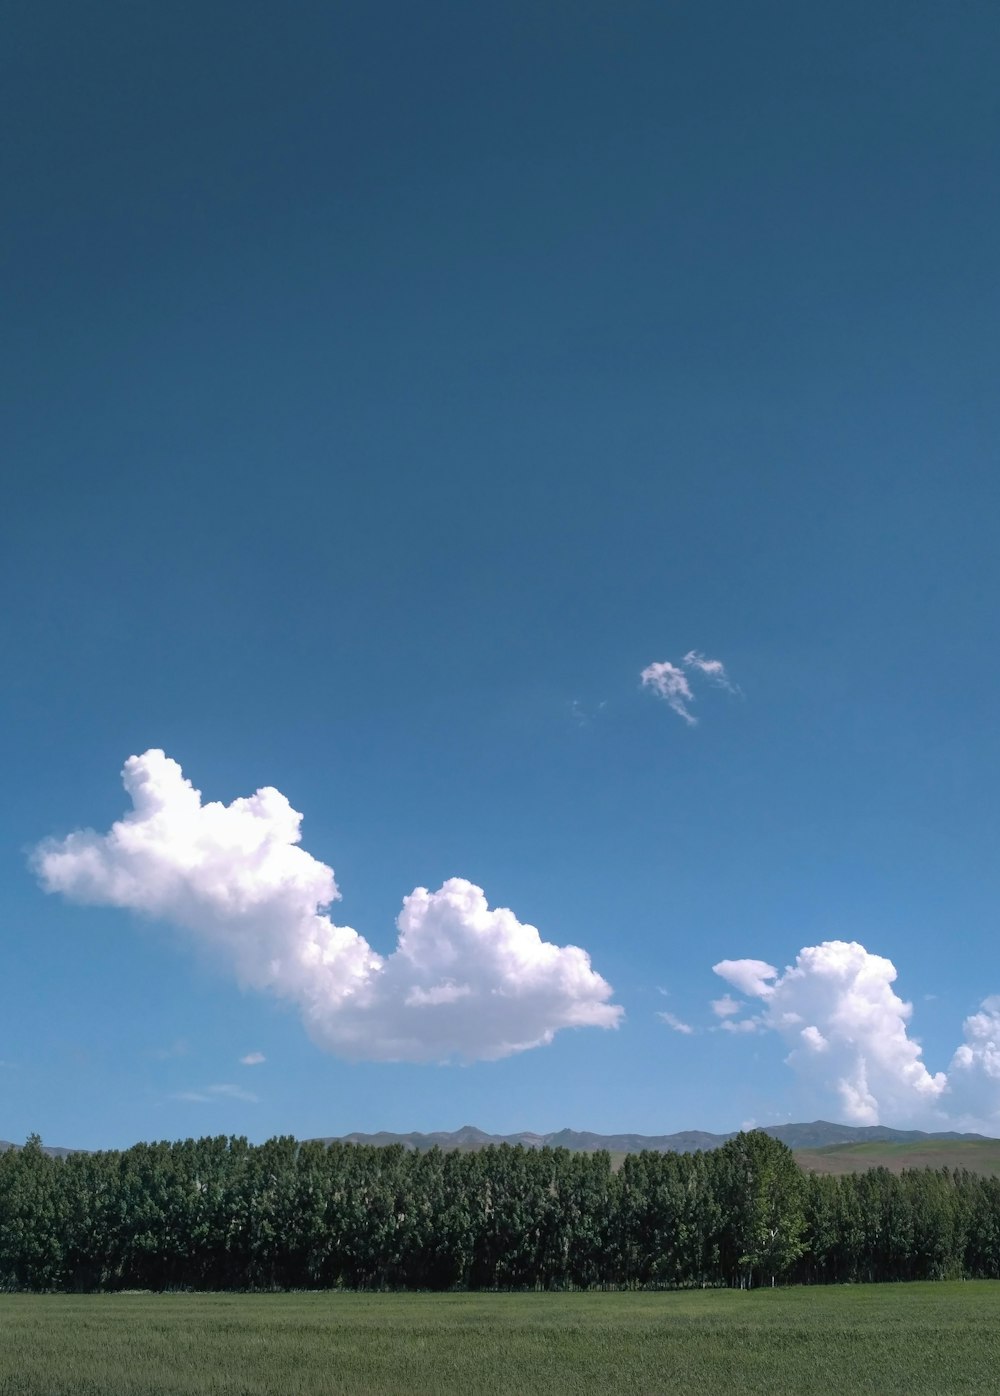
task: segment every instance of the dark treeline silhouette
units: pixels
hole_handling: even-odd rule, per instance
[[[709,1153],[629,1155],[616,1172],[609,1154],[502,1146],[466,1153],[274,1139],[259,1146],[228,1137],[139,1145],[123,1151],[48,1157],[34,1136],[23,1149],[0,1154],[0,1289],[13,1290],[382,1288],[387,1289],[660,1288],[1000,1276],[1000,1180],[946,1170],[910,1170],[897,1177],[882,1167],[842,1178],[802,1174],[788,1147],[754,1130]]]

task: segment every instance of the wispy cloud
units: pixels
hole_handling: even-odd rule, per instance
[[[570,703],[569,708],[570,714],[575,723],[580,727],[590,727],[601,715],[607,707],[607,700],[603,700],[589,708],[580,699],[573,699]]]
[[[224,1083],[211,1086],[207,1088],[210,1093],[243,1101],[252,1102],[258,1102],[259,1096],[235,1084]]]
[[[207,1086],[197,1090],[180,1091],[172,1093],[171,1098],[180,1101],[191,1103],[211,1103],[222,1098],[232,1099],[252,1103],[259,1103],[259,1096],[237,1085],[226,1083],[221,1083]]]
[[[682,1020],[676,1015],[668,1011],[660,1011],[656,1016],[674,1031],[687,1035],[693,1034],[695,1030],[692,1026]]]
[[[682,659],[679,666],[667,660],[650,663],[640,674],[641,685],[651,690],[690,726],[696,725],[697,720],[689,707],[696,699],[688,676],[696,675],[733,694],[741,692],[730,679],[721,660],[707,658],[698,651],[691,650]]]
[[[714,1015],[721,1018],[728,1018],[739,1015],[742,1011],[742,1005],[728,993],[719,999],[710,1001]]]
[[[684,671],[668,661],[650,663],[640,674],[642,686],[649,688],[667,703],[669,707],[689,725],[695,725],[697,720],[690,712],[688,706],[695,699]]]
[[[688,668],[699,673],[716,685],[733,694],[738,694],[742,691],[730,679],[722,661],[715,659],[708,659],[698,651],[691,650],[683,657],[682,664]]]
[[[239,1059],[241,1065],[249,1067],[255,1066],[263,1063],[267,1060],[265,1056],[262,1052],[256,1051],[252,1051]]]
[[[299,847],[301,816],[278,789],[267,787],[229,804],[205,803],[177,764],[157,749],[128,759],[122,775],[134,807],[104,835],[86,829],[40,845],[32,860],[43,887],[77,902],[127,908],[169,923],[231,970],[243,986],[271,992],[296,1004],[312,1038],[322,1046],[352,1059],[423,1061],[496,1059],[549,1042],[565,1027],[617,1027],[624,1010],[610,1002],[612,990],[581,947],[544,942],[538,930],[504,908],[491,908],[482,889],[461,878],[450,878],[435,892],[419,886],[402,902],[395,952],[383,958],[353,927],[336,925],[325,910],[341,896],[332,869]]]

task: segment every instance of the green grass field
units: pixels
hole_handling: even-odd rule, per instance
[[[949,1283],[777,1290],[555,1295],[230,1295],[0,1296],[0,1393],[4,1396],[150,1396],[161,1393],[210,1396],[331,1396],[335,1393],[404,1393],[409,1396],[599,1392],[643,1396],[666,1392],[697,1396],[719,1393],[928,1393],[995,1393],[1000,1385],[1000,1282]]]

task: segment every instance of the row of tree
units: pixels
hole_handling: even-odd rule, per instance
[[[285,1137],[254,1147],[241,1137],[137,1145],[125,1151],[49,1157],[33,1137],[24,1148],[0,1154],[0,1288],[11,1290],[374,1288],[382,1289],[664,1287],[865,1281],[1000,1275],[1000,1180],[960,1172],[915,1170],[896,1176],[881,1168],[844,1178],[804,1175],[786,1146],[755,1130],[705,1154],[631,1154],[616,1171],[609,1154],[505,1146],[466,1153],[304,1142]]]

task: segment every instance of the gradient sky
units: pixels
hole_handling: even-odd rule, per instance
[[[5,213],[0,646],[4,798],[0,807],[0,1137],[88,1147],[200,1134],[455,1128],[669,1132],[818,1117],[1000,1130],[1000,1005],[997,717],[1000,12],[994,2],[559,3],[28,4],[7,5],[1,56]],[[274,786],[302,816],[302,860],[244,925],[232,889],[260,893],[238,840],[213,844],[209,891],[195,813],[156,826],[124,892],[115,850],[95,835],[86,878],[64,837],[86,827],[103,836],[130,807],[119,776],[126,758],[162,748],[205,797],[224,804]],[[517,918],[509,945],[484,958],[491,919],[428,931],[426,962],[372,970],[375,998],[338,1007],[339,969],[309,981],[299,951],[326,908],[301,890],[332,866],[343,898],[329,912],[388,958],[404,895],[464,878]],[[556,952],[529,974],[520,922],[590,957],[590,979],[554,982],[573,957]],[[427,1012],[426,1060],[382,1060],[417,992]],[[729,688],[689,662],[690,652],[724,664]],[[551,1029],[551,1043],[493,1056]]]

